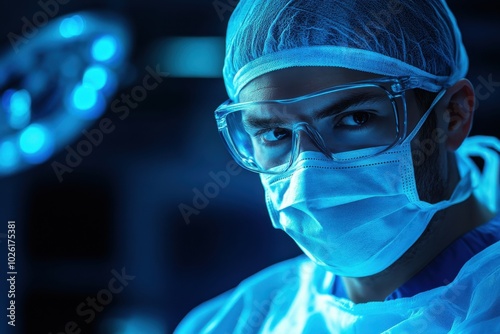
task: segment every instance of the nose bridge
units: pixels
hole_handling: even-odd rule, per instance
[[[306,122],[297,124],[295,128],[296,136],[296,148],[297,154],[301,152],[308,151],[318,151],[324,154],[328,158],[332,158],[331,153],[318,131],[308,124]]]

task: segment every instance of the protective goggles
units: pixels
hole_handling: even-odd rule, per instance
[[[371,157],[386,151],[403,140],[407,134],[407,112],[405,96],[406,90],[422,87],[422,82],[428,78],[412,77],[383,78],[340,85],[297,97],[288,99],[235,103],[228,100],[216,109],[215,116],[219,130],[232,156],[243,167],[253,172],[276,174],[283,173],[292,167],[299,153],[305,150],[319,150],[326,156],[336,161],[345,161],[345,153],[349,152],[349,161]],[[366,148],[371,148],[369,156],[366,153]]]

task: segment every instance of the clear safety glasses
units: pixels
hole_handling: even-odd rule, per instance
[[[410,77],[402,78],[384,78],[347,84],[333,87],[298,97],[288,99],[238,103],[227,101],[217,108],[215,115],[219,131],[232,155],[241,166],[251,171],[262,173],[278,174],[289,170],[300,152],[315,150],[334,160],[345,161],[345,152],[349,152],[349,161],[378,155],[404,140],[407,131],[406,118],[406,106],[404,91],[419,87],[424,78]],[[371,148],[368,156],[366,152],[365,148]]]

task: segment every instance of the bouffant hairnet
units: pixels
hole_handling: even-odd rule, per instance
[[[468,59],[455,18],[444,0],[285,0],[241,0],[230,18],[226,40],[226,54],[223,72],[224,80],[229,97],[235,102],[241,89],[253,79],[263,74],[284,68],[300,66],[326,66],[341,67],[394,77],[410,75],[424,77],[422,88],[433,92],[450,85],[466,75],[468,68]]]

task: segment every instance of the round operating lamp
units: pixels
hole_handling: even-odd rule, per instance
[[[9,175],[46,161],[76,138],[82,135],[82,131],[103,114],[127,72],[131,40],[127,22],[117,15],[99,12],[79,12],[51,20],[42,27],[36,27],[33,22],[30,29],[22,29],[27,34],[9,37],[11,45],[0,55],[0,176]]]

